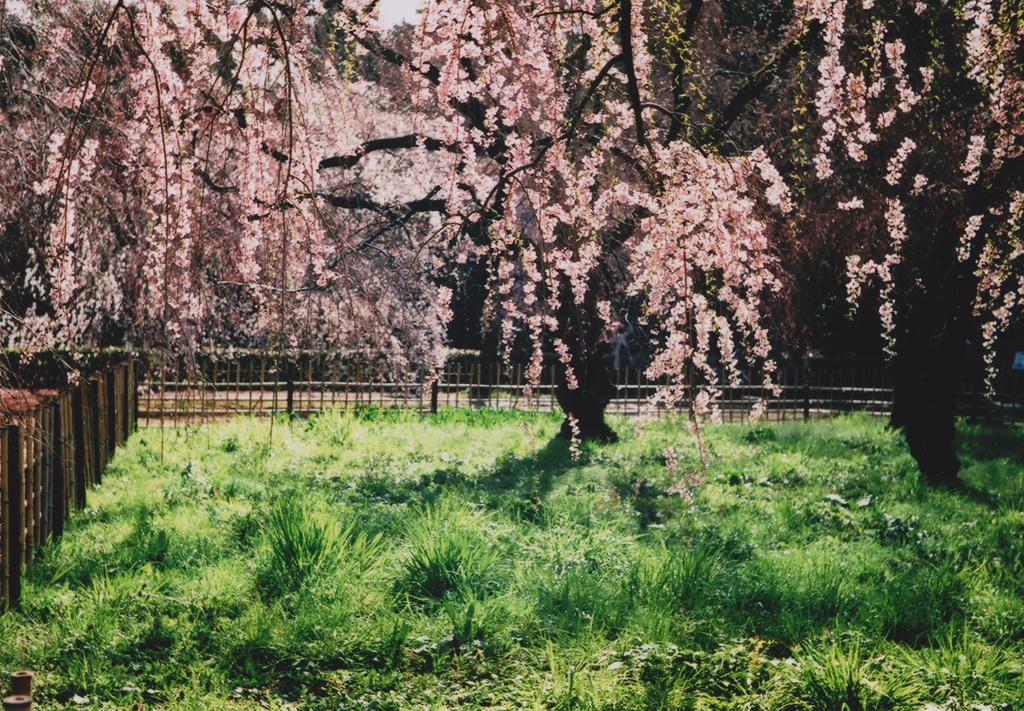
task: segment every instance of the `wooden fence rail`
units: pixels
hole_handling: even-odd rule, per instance
[[[108,462],[116,448],[124,442],[137,425],[135,365],[130,359],[86,378],[76,386],[59,389],[0,390],[0,594],[5,607],[19,604],[22,570],[32,564],[36,549],[60,538],[70,512],[85,507],[87,487],[100,483]]]
[[[406,373],[398,376],[359,362],[346,362],[329,353],[305,353],[290,359],[273,354],[249,351],[231,354],[209,353],[187,365],[180,359],[144,359],[147,364],[140,371],[139,417],[144,423],[170,425],[228,418],[238,415],[267,415],[279,412],[307,415],[331,408],[374,405],[410,407],[426,413],[445,407],[557,409],[554,367],[547,365],[528,396],[523,366],[485,363],[464,356],[449,361],[433,380],[422,373]],[[768,419],[783,421],[857,411],[886,415],[891,410],[892,384],[883,368],[812,362],[778,369],[779,395],[772,397],[746,377],[741,385],[722,387],[719,402],[725,421],[744,421],[756,401],[766,398]],[[1006,422],[1024,422],[1024,373],[1015,373],[999,381],[1002,390],[989,400],[977,390],[966,390],[960,397],[962,415]],[[623,367],[615,371],[615,394],[607,411],[622,414],[660,414],[668,410],[650,407],[649,398],[663,382],[648,381],[641,368]]]

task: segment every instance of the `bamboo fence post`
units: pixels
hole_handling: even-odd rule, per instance
[[[204,366],[200,363],[199,371],[200,381],[201,405],[200,409],[201,415],[200,421],[204,424],[211,422],[219,400],[218,380],[219,366],[215,353],[210,353],[208,357],[209,361],[209,379],[207,380]]]
[[[138,415],[137,400],[138,395],[137,384],[137,366],[134,358],[129,358],[126,373],[126,377],[125,406],[127,423],[126,428],[126,439],[132,434],[137,431]]]
[[[640,403],[641,398],[643,390],[643,380],[644,382],[643,371],[639,368],[637,368],[637,413],[638,415],[643,412],[643,407]]]
[[[120,366],[118,382],[118,392],[117,403],[119,415],[118,422],[118,435],[119,437],[118,446],[123,445],[127,440],[129,432],[128,425],[128,414],[127,399],[126,395],[128,383],[128,372],[131,365],[127,362],[122,362]]]
[[[105,387],[105,397],[106,425],[105,432],[107,448],[107,461],[112,455],[113,451],[117,445],[116,438],[116,426],[117,420],[115,384],[116,386],[116,368],[106,370],[104,383]]]
[[[455,407],[458,408],[459,404],[460,391],[462,379],[462,364],[461,360],[456,363],[456,378],[455,401]],[[446,390],[446,405],[448,405],[448,394]]]
[[[38,522],[37,544],[41,546],[46,545],[51,529],[51,503],[53,480],[53,433],[52,412],[50,404],[40,405],[39,414],[39,464],[38,493]]]
[[[247,359],[249,365],[247,383],[248,396],[246,413],[251,416],[253,409],[253,392],[254,388],[253,384],[254,376],[254,365],[252,355],[248,353],[249,357]],[[242,363],[240,360],[239,365],[239,378],[241,381],[241,373]]]
[[[273,387],[270,413],[272,418],[277,413],[278,401],[280,382],[280,361],[275,357],[273,365],[274,382]]]
[[[2,702],[3,711],[32,711],[32,697],[24,695],[15,695],[14,694],[3,697]]]
[[[165,425],[166,372],[166,363],[162,361],[159,370],[160,383],[159,398],[159,406],[160,408],[159,419],[161,431],[161,453],[163,450],[163,433]],[[148,404],[147,408],[151,413],[152,405],[152,386],[147,394],[147,400]],[[150,366],[150,372],[152,375],[152,363]]]
[[[403,375],[404,376],[402,388],[401,401],[402,407],[409,408],[411,398],[410,383],[409,370],[406,368]]]
[[[9,542],[11,537],[10,520],[10,505],[8,479],[10,452],[10,443],[9,426],[4,425],[0,427],[0,600],[4,605],[5,610],[10,603],[10,547]]]
[[[468,400],[467,404],[470,409],[475,409],[475,401],[479,401],[479,386],[482,379],[480,372],[482,365],[478,362],[469,366],[467,377],[467,386]]]
[[[176,429],[178,425],[177,421],[178,417],[180,389],[181,389],[180,364],[178,356],[174,355],[174,375],[172,387],[173,387],[172,425]]]
[[[59,540],[63,536],[64,526],[67,515],[67,484],[65,431],[66,405],[66,391],[58,397],[53,406],[53,420],[54,460],[53,479],[51,499],[51,534],[53,542]]]
[[[319,359],[319,372],[320,394],[320,403],[319,410],[322,414],[325,409],[325,396],[328,384],[326,374],[326,353],[321,353]]]
[[[307,411],[311,412],[313,409],[313,375],[312,356],[309,356],[307,363],[307,385],[306,406],[304,411],[300,406],[300,412]]]
[[[25,565],[30,566],[34,559],[34,548],[39,543],[40,523],[40,481],[42,473],[41,458],[41,433],[40,412],[38,407],[33,409],[30,419],[30,435],[26,441],[28,458],[27,459],[26,512],[27,519],[25,550]]]
[[[20,426],[13,424],[7,427],[7,482],[4,488],[8,505],[8,535],[5,548],[6,568],[8,577],[7,586],[8,595],[7,602],[9,607],[16,607],[20,601],[21,581],[21,569],[23,561],[24,525],[24,470],[23,445]]]
[[[106,375],[102,373],[97,376],[96,385],[96,406],[95,435],[98,445],[98,464],[96,474],[96,484],[101,484],[109,457],[106,432],[108,428],[107,421],[109,415],[106,400]]]
[[[209,378],[206,377],[206,371],[200,359],[201,353],[196,356],[199,363],[200,412],[198,420],[195,416],[188,417],[187,424],[204,426],[208,445],[211,437],[209,425],[212,423],[220,403],[220,392],[218,388],[219,363],[217,351],[212,350],[205,352],[209,365]],[[197,430],[196,434],[197,440],[201,435],[201,430]]]
[[[19,420],[19,435],[18,442],[19,446],[16,476],[17,481],[16,488],[12,486],[12,501],[17,509],[19,551],[17,560],[22,564],[26,563],[26,541],[32,525],[31,506],[32,481],[31,474],[32,467],[31,456],[32,451],[31,442],[33,434],[29,418],[23,415]],[[16,489],[17,495],[13,494]]]
[[[440,387],[441,373],[437,373],[435,377],[430,380],[430,414],[436,415],[438,411]],[[446,364],[445,372],[447,372],[449,368]]]
[[[260,366],[259,397],[258,401],[259,411],[262,415],[264,408],[264,402],[266,386],[266,357],[264,353],[260,353]]]
[[[86,483],[88,476],[88,457],[85,443],[87,427],[85,387],[82,383],[71,392],[73,417],[72,426],[72,434],[74,450],[74,504],[77,509],[83,508],[85,504]]]
[[[123,421],[124,415],[124,366],[123,363],[115,367],[113,374],[112,383],[113,394],[111,407],[114,413],[114,427],[113,448],[120,446],[124,440],[124,425]]]
[[[17,671],[10,674],[11,682],[11,695],[32,697],[32,685],[34,674],[30,671]]]

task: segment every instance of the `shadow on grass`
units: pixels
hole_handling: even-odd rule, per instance
[[[958,449],[962,465],[960,475],[965,485],[964,495],[983,505],[995,508],[1005,507],[1020,510],[1024,504],[1024,427],[1008,425],[962,425],[958,428]]]
[[[959,448],[962,456],[966,459],[979,460],[1010,459],[1015,460],[1017,464],[1024,464],[1024,427],[1009,425],[961,425],[958,429]]]
[[[488,508],[506,510],[525,520],[536,521],[542,512],[543,503],[553,488],[555,477],[561,475],[581,463],[572,459],[568,441],[556,435],[541,449],[534,454],[525,457],[506,455],[499,459],[492,470],[472,485],[482,496]]]

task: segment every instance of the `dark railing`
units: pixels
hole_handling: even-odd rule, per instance
[[[474,352],[455,352],[433,379],[424,373],[406,371],[397,374],[378,365],[337,353],[307,352],[286,356],[257,351],[211,351],[185,358],[140,358],[139,415],[143,423],[172,425],[244,415],[266,415],[283,412],[306,415],[327,409],[367,405],[412,407],[426,413],[445,407],[557,409],[554,367],[546,364],[528,399],[524,366],[482,362]],[[884,367],[813,359],[779,368],[775,377],[781,392],[773,397],[755,380],[745,377],[738,386],[722,386],[718,402],[725,421],[744,421],[758,399],[766,399],[766,417],[776,422],[857,411],[887,416],[892,406],[892,382]],[[1001,378],[995,397],[986,398],[980,388],[962,391],[960,414],[978,419],[1006,422],[1024,422],[1024,372],[1014,371]],[[607,410],[612,413],[636,415],[659,415],[668,409],[650,406],[650,398],[665,381],[655,382],[645,378],[643,368],[623,367],[614,370],[615,395]]]
[[[116,447],[122,444],[136,427],[137,411],[134,362],[129,359],[82,378],[78,384],[51,388],[0,388],[0,595],[5,606],[18,605],[22,570],[32,563],[37,549],[60,537],[71,511],[85,507],[87,487],[101,482],[106,466]]]

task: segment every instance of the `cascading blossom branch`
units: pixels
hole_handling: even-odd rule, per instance
[[[863,286],[875,279],[880,287],[880,316],[891,355],[898,348],[896,328],[899,299],[915,288],[912,280],[900,286],[901,275],[918,265],[906,265],[905,254],[911,240],[935,240],[935,234],[917,234],[920,211],[948,214],[952,203],[959,212],[955,224],[940,224],[938,230],[953,229],[958,237],[955,258],[972,269],[975,285],[974,316],[980,320],[990,387],[995,375],[994,360],[997,337],[1018,313],[1024,294],[1024,268],[1021,233],[1024,165],[1024,67],[1019,60],[1024,47],[1024,20],[1011,3],[971,0],[938,4],[905,3],[884,9],[873,4],[843,0],[801,0],[795,5],[806,21],[822,23],[825,49],[819,64],[815,106],[821,125],[814,162],[819,180],[834,179],[838,162],[860,166],[858,183],[845,184],[837,208],[858,211],[868,204],[881,205],[888,242],[881,255],[855,254],[848,259],[848,292],[853,303],[861,296]]]
[[[524,333],[529,342],[528,391],[540,383],[546,347],[550,347],[565,367],[569,389],[577,389],[573,360],[580,346],[562,331],[568,326],[557,314],[565,301],[581,307],[594,289],[609,253],[608,237],[627,210],[621,195],[630,177],[613,151],[631,145],[633,125],[627,101],[616,95],[607,96],[602,110],[597,110],[582,88],[607,82],[612,59],[621,52],[615,26],[601,19],[599,3],[589,1],[548,7],[532,3],[479,3],[464,1],[427,4],[417,35],[416,54],[425,93],[445,118],[439,138],[449,148],[445,155],[449,177],[446,234],[460,264],[481,259],[488,267],[490,287],[487,308],[491,319],[498,321],[508,358],[516,339]],[[587,67],[573,74],[563,61],[583,35],[590,39]],[[583,147],[578,140],[599,125],[602,136]],[[614,332],[618,325],[610,308],[605,311],[605,333]]]
[[[361,347],[423,362],[434,353],[441,339],[441,307],[422,275],[420,244],[389,245],[372,234],[385,208],[376,196],[398,183],[384,165],[363,167],[364,183],[354,190],[323,173],[319,161],[337,151],[354,152],[378,130],[392,128],[394,117],[364,110],[373,100],[363,85],[343,78],[332,55],[318,41],[317,27],[333,27],[323,3],[232,3],[170,0],[158,3],[113,2],[94,8],[103,33],[97,54],[83,58],[87,81],[65,92],[69,107],[88,110],[103,102],[110,132],[78,120],[52,139],[47,176],[38,189],[55,196],[46,266],[56,286],[51,301],[65,322],[83,276],[75,271],[84,245],[110,235],[93,235],[97,225],[78,219],[83,207],[104,199],[100,184],[88,185],[99,156],[131,194],[117,229],[128,238],[112,273],[125,293],[137,341],[179,349],[230,343]],[[331,3],[349,26],[372,27],[373,3]],[[404,267],[408,278],[396,283],[374,260]],[[110,101],[109,85],[117,84],[119,101]],[[346,212],[332,209],[336,201],[353,207]],[[95,89],[105,80],[108,94]]]
[[[776,206],[788,211],[790,204],[788,191],[761,151],[746,159],[728,159],[705,155],[685,143],[658,151],[657,161],[664,192],[649,200],[649,216],[631,245],[635,278],[632,289],[645,294],[649,317],[657,323],[661,342],[646,375],[653,379],[665,377],[669,384],[656,395],[654,400],[672,406],[691,400],[695,414],[719,422],[722,416],[716,404],[722,385],[741,385],[740,361],[761,370],[765,392],[776,392],[768,332],[762,319],[764,296],[779,288],[770,251],[768,231],[761,217],[755,186],[755,173],[773,181],[766,193],[776,196]],[[764,399],[755,404],[749,418],[756,420],[765,409]],[[701,381],[705,387],[694,390]]]

